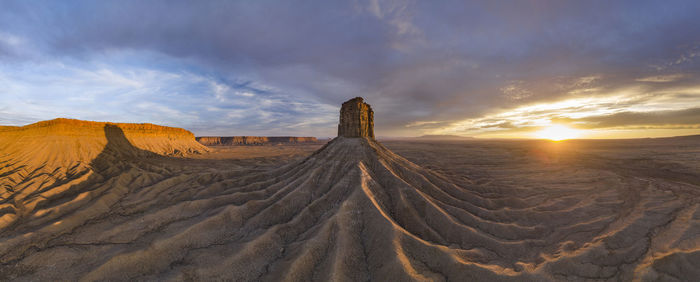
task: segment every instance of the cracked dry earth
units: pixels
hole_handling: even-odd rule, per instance
[[[700,279],[700,148],[698,140],[612,141],[577,141],[553,143],[540,141],[388,142],[383,144],[366,138],[337,138],[317,150],[288,147],[295,152],[286,155],[280,147],[259,147],[250,150],[277,150],[281,153],[241,159],[215,157],[220,151],[178,139],[176,148],[166,143],[149,143],[125,130],[104,125],[104,135],[45,139],[44,135],[0,139],[0,278],[6,280],[166,280],[306,281],[310,280],[393,281],[436,280],[466,281],[631,280],[690,281]],[[163,156],[177,152],[193,153],[177,157]],[[82,154],[88,150],[97,150],[98,154]]]

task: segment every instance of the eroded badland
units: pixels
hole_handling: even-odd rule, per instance
[[[634,140],[545,142],[541,141],[469,140],[461,141],[377,141],[374,137],[372,108],[359,97],[342,104],[337,138],[323,145],[205,147],[187,130],[147,124],[102,123],[60,119],[25,126],[0,128],[0,277],[7,280],[177,280],[306,281],[311,280],[386,281],[449,280],[454,281],[645,280],[675,281],[700,278],[700,146],[698,137]]]

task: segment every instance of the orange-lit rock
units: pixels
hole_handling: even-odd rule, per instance
[[[300,137],[286,136],[276,137],[254,136],[231,136],[227,137],[205,136],[195,138],[200,143],[207,146],[236,145],[253,145],[276,144],[285,144],[308,143],[318,142],[317,137]]]
[[[374,139],[373,122],[373,112],[370,105],[364,102],[362,97],[357,97],[343,103],[340,112],[340,121],[338,127],[338,136],[347,137],[366,137]]]

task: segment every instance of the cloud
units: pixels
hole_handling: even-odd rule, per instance
[[[12,61],[29,57],[33,55],[36,51],[32,45],[24,38],[18,35],[12,33],[4,32],[0,31],[0,58],[3,58],[5,60],[12,60]]]
[[[530,131],[555,124],[568,124],[574,127],[585,129],[601,129],[640,128],[640,126],[652,126],[656,128],[674,129],[684,125],[695,125],[700,124],[700,116],[698,116],[700,105],[700,88],[696,87],[667,89],[661,88],[638,87],[620,89],[606,93],[594,93],[585,97],[579,97],[548,102],[541,102],[505,109],[478,117],[451,122],[439,127],[430,128],[432,134],[450,134],[473,135],[493,134],[494,132],[509,133]]]
[[[549,110],[555,116],[582,118],[581,114],[599,115],[639,109],[677,109],[678,90],[700,87],[697,56],[700,36],[699,3],[686,1],[656,2],[620,1],[613,3],[543,1],[504,3],[489,1],[307,1],[303,2],[269,1],[106,1],[4,1],[0,14],[0,50],[5,86],[0,108],[18,116],[12,122],[49,117],[59,114],[98,118],[131,117],[183,127],[209,134],[243,131],[247,134],[334,134],[338,104],[354,96],[364,96],[374,107],[378,135],[421,135],[438,129],[461,131],[471,127],[491,130],[516,130],[487,126],[492,123],[524,127],[541,124],[550,119]],[[131,105],[138,98],[166,111],[132,114]],[[106,102],[107,110],[86,108],[93,103]],[[56,101],[60,107],[51,110],[44,101]],[[628,91],[621,102],[613,99],[621,91]],[[574,101],[569,106],[560,101]]]
[[[621,112],[609,115],[591,116],[577,119],[565,118],[556,118],[551,121],[556,122],[562,122],[576,124],[582,128],[594,128],[598,129],[605,128],[637,128],[644,126],[658,128],[675,128],[687,125],[700,126],[700,108],[688,108],[690,109],[661,111],[639,112]]]
[[[522,88],[522,81],[516,81],[512,82],[508,85],[501,88],[500,89],[504,96],[506,96],[508,99],[517,100],[525,99],[531,96],[532,96],[532,92],[526,89]]]
[[[170,71],[131,65],[82,64],[48,63],[22,71],[0,66],[0,105],[7,105],[0,108],[0,124],[19,125],[59,117],[67,117],[91,120],[131,122],[147,122],[188,128],[199,134],[215,135],[294,134],[297,129],[318,136],[327,136],[325,128],[331,126],[330,119],[337,111],[336,107],[290,98],[280,93],[271,92],[264,86],[249,82],[236,83],[194,72]]]
[[[677,81],[684,78],[688,76],[689,75],[683,74],[670,74],[666,75],[659,75],[640,78],[636,79],[636,81],[641,82],[642,82],[664,83]]]

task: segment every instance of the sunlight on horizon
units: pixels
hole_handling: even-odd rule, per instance
[[[684,94],[670,99],[662,98],[665,92],[644,92],[644,88],[629,87],[621,90],[597,93],[591,97],[577,97],[559,100],[543,101],[509,108],[497,109],[477,117],[451,122],[442,122],[438,120],[418,121],[407,127],[422,127],[427,128],[436,127],[427,134],[461,134],[484,138],[539,138],[557,140],[580,138],[584,135],[588,139],[653,138],[700,134],[700,125],[693,121],[697,110],[700,106],[700,87],[693,87],[678,88],[676,92]],[[575,124],[575,129],[568,126]]]
[[[556,124],[547,127],[534,133],[535,137],[543,139],[548,139],[554,141],[558,141],[577,138],[583,134],[582,130],[573,129],[564,125]]]

